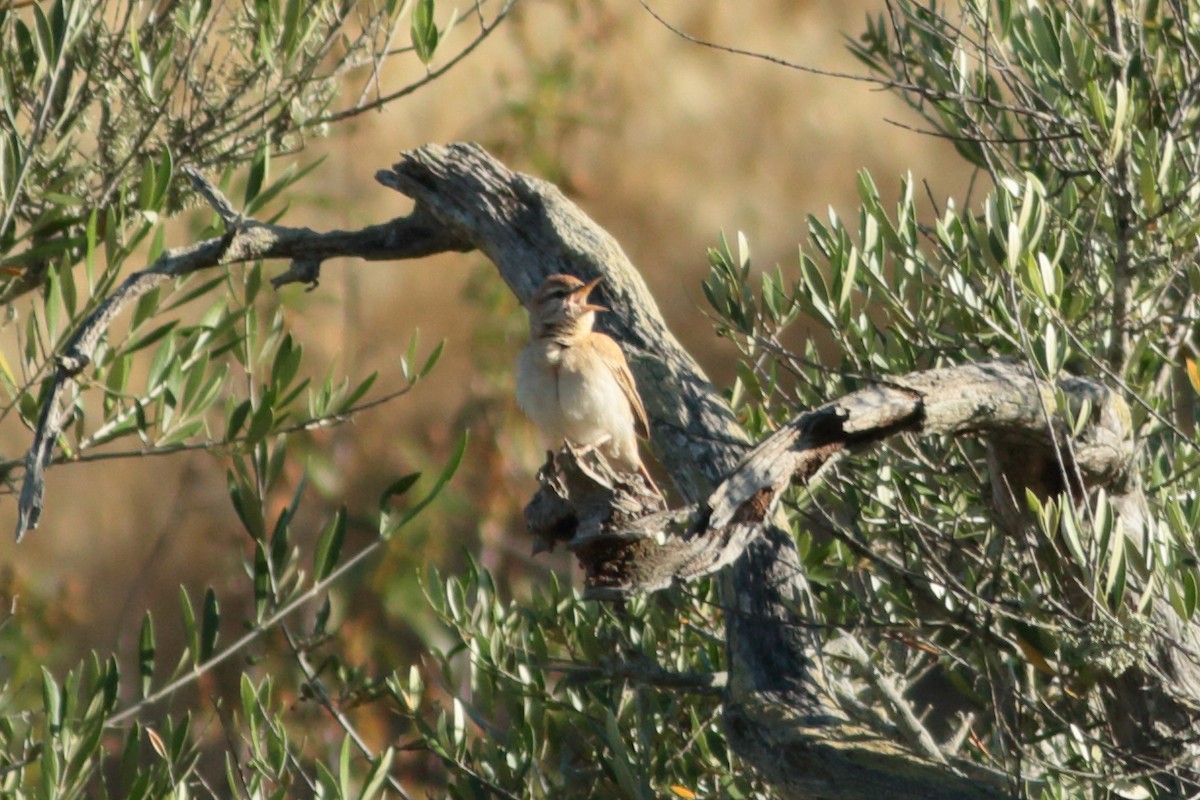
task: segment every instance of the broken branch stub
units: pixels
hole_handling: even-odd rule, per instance
[[[641,476],[617,473],[594,448],[578,449],[567,443],[559,451],[550,453],[538,476],[541,487],[525,508],[526,524],[535,539],[534,553],[552,549],[561,541],[575,554],[586,575],[588,598],[611,599],[622,596],[630,583],[665,588],[673,578],[673,570],[658,569],[655,554],[661,547],[662,531],[682,531],[690,521],[687,511],[669,512],[662,497],[651,489]],[[667,575],[660,586],[655,574]],[[630,572],[638,576],[632,582],[626,577]]]

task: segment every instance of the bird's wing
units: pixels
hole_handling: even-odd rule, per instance
[[[635,381],[622,350],[614,339],[599,333],[596,338],[597,349],[611,369],[634,414],[635,430],[642,439],[649,439],[650,433],[647,415],[637,389]]]

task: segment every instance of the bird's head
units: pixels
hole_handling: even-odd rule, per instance
[[[573,276],[562,274],[549,276],[535,293],[529,304],[531,333],[534,337],[554,335],[584,335],[592,330],[595,312],[609,310],[605,307],[588,302],[588,296],[602,279],[598,278],[586,283]]]

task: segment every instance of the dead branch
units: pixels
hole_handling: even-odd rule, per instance
[[[526,514],[531,531],[550,538],[567,540],[589,575],[592,597],[614,597],[656,590],[714,572],[738,558],[768,520],[791,484],[816,485],[826,469],[845,456],[903,432],[922,435],[978,434],[1002,445],[1011,457],[1004,474],[1011,513],[1019,515],[1026,495],[1012,496],[1011,489],[1037,488],[1040,495],[1053,496],[1061,487],[1043,485],[1046,475],[1063,474],[1057,469],[1049,471],[1030,452],[1066,459],[1066,474],[1077,475],[1080,488],[1100,484],[1113,487],[1128,470],[1133,449],[1125,401],[1102,385],[1079,378],[1067,378],[1056,386],[1075,408],[1092,407],[1095,422],[1070,442],[1055,406],[1055,387],[1030,375],[1028,366],[1012,362],[991,362],[916,373],[859,391],[799,416],[759,444],[704,501],[668,511],[647,504],[640,515],[597,497],[621,481],[594,455],[564,450],[543,470],[543,487]],[[567,520],[573,520],[578,528],[569,531]],[[617,502],[628,503],[631,498],[623,494]]]
[[[46,469],[52,457],[55,443],[67,422],[66,411],[72,404],[67,395],[75,388],[74,378],[90,363],[94,351],[116,317],[131,303],[165,281],[210,268],[265,259],[291,259],[289,271],[271,282],[277,287],[292,281],[316,282],[321,262],[330,258],[351,256],[374,261],[420,258],[447,251],[464,251],[472,248],[453,238],[418,206],[407,216],[352,232],[334,231],[319,233],[309,229],[266,224],[242,217],[219,190],[194,170],[185,170],[197,191],[218,213],[226,227],[225,235],[164,252],[153,265],[128,277],[91,313],[84,318],[56,360],[56,366],[26,458],[15,533],[17,541],[38,524],[44,505]]]

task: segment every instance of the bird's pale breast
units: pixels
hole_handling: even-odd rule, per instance
[[[577,445],[598,446],[608,457],[627,470],[635,471],[639,464],[633,412],[612,368],[606,364],[597,352],[578,346],[564,347],[551,340],[534,340],[523,349],[518,359],[517,380],[517,402],[528,417],[549,437],[566,439]]]

